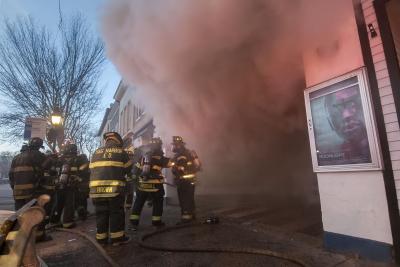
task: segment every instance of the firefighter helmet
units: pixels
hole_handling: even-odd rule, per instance
[[[180,136],[173,136],[173,140],[172,142],[173,146],[175,144],[185,144],[185,142],[184,142],[182,137]]]
[[[162,148],[162,142],[161,138],[157,137],[154,137],[150,139],[149,146],[150,150],[158,150]]]
[[[20,150],[20,152],[24,152],[28,150],[29,150],[29,148],[28,144],[23,144]]]
[[[36,149],[44,148],[43,144],[43,140],[42,139],[38,137],[33,137],[35,138],[30,139],[29,144],[29,148]]]
[[[177,153],[180,151],[182,151],[185,147],[185,142],[184,142],[182,137],[180,136],[173,136],[172,144],[173,148],[172,146],[172,152]]]
[[[108,133],[104,133],[103,138],[105,141],[105,142],[109,141],[113,141],[117,143],[117,144],[122,146],[123,145],[123,141],[120,135],[116,132],[106,132]]]
[[[65,145],[65,146],[63,150],[63,154],[66,155],[77,155],[78,151],[77,145],[73,143],[72,143]]]

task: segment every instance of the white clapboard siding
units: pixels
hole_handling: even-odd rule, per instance
[[[390,26],[393,34],[392,35],[395,45],[396,52],[398,61],[400,64],[400,17],[397,13],[400,8],[400,2],[398,1],[391,1],[387,3],[386,8],[388,14]]]
[[[371,51],[375,68],[381,102],[389,145],[396,187],[399,206],[400,208],[400,132],[396,109],[394,104],[393,91],[390,80],[384,53],[384,49],[382,43],[374,7],[373,6],[373,0],[361,0],[366,25],[372,24],[377,32],[378,36],[372,39],[369,33]]]

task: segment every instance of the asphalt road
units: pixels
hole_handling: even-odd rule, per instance
[[[196,226],[175,230],[149,238],[146,242],[150,244],[172,248],[226,248],[246,250],[268,250],[278,252],[301,260],[310,266],[391,266],[369,262],[365,263],[348,255],[335,254],[325,251],[322,246],[322,227],[319,203],[306,203],[294,200],[292,201],[272,200],[265,196],[244,195],[240,196],[218,195],[197,196],[197,213],[198,221],[202,222],[210,214],[220,217],[220,223],[216,225],[200,224]],[[155,230],[151,225],[151,209],[146,207],[142,214],[141,223],[138,232],[126,231],[133,239],[131,243],[118,247],[106,246],[104,250],[121,266],[299,266],[288,261],[266,256],[230,253],[186,253],[167,251],[155,251],[140,247],[139,242],[142,235]],[[39,244],[40,254],[50,267],[79,266],[109,266],[89,242],[78,236],[69,233],[53,232],[53,241]],[[180,212],[179,207],[168,204],[165,208],[163,219],[169,226],[173,226],[179,219]],[[86,233],[94,238],[96,229],[95,224],[95,219],[92,215],[87,221],[78,223],[77,229]]]
[[[14,210],[14,201],[12,195],[12,191],[9,184],[0,184],[0,210]]]
[[[220,217],[220,225],[202,225],[176,230],[152,237],[147,240],[148,244],[158,245],[177,248],[220,248],[269,250],[285,254],[303,261],[310,266],[390,266],[390,265],[362,262],[350,256],[326,252],[322,247],[322,228],[320,208],[319,203],[308,203],[301,200],[272,199],[265,195],[204,195],[196,197],[198,221],[202,222],[208,216],[212,215]],[[151,209],[146,207],[142,214],[141,224],[138,232],[127,231],[128,235],[134,240],[129,244],[119,247],[105,246],[106,252],[121,266],[273,266],[299,266],[288,261],[266,256],[228,253],[183,253],[167,251],[155,251],[139,247],[139,241],[142,235],[155,230],[150,224],[151,218]],[[73,234],[61,232],[51,231],[52,241],[38,244],[39,253],[50,267],[85,266],[92,267],[108,266],[97,250],[86,240]],[[8,184],[0,184],[0,209],[13,210],[12,192]],[[169,226],[173,226],[179,219],[180,211],[177,205],[166,205],[163,219]],[[86,222],[78,222],[77,229],[86,233],[94,238],[96,230],[95,217],[91,216]],[[92,212],[94,207],[89,205]],[[168,201],[173,204],[177,201]]]

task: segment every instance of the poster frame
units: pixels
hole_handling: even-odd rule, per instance
[[[328,172],[351,171],[357,171],[380,170],[382,169],[381,155],[380,146],[378,140],[378,134],[375,121],[370,92],[370,88],[365,67],[361,68],[310,87],[306,88],[304,92],[307,120],[307,125],[309,136],[310,145],[313,168],[314,172]],[[361,101],[365,123],[371,159],[370,163],[345,164],[337,165],[319,165],[317,158],[317,153],[313,119],[312,115],[310,94],[348,79],[357,76],[360,93]]]

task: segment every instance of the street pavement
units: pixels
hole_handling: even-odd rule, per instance
[[[10,186],[7,182],[7,184],[0,184],[0,210],[14,210],[14,201],[12,195],[12,191]]]
[[[199,223],[212,214],[219,217],[220,223],[215,225],[201,224],[171,231],[149,238],[145,243],[173,248],[225,248],[245,250],[268,250],[281,253],[298,259],[310,266],[392,266],[389,264],[382,264],[358,260],[354,255],[345,255],[333,253],[324,250],[322,246],[322,225],[319,205],[315,203],[305,203],[300,200],[286,201],[277,200],[272,201],[266,196],[254,196],[250,195],[234,196],[228,196],[205,195],[197,197],[197,216]],[[145,207],[138,232],[126,231],[134,239],[131,243],[118,247],[106,246],[104,250],[121,266],[299,266],[291,262],[267,256],[229,253],[187,253],[149,250],[139,246],[139,241],[142,235],[156,230],[151,225],[151,208]],[[108,266],[97,250],[86,240],[74,234],[52,231],[53,240],[38,245],[40,253],[49,266]],[[180,212],[178,206],[168,204],[165,208],[163,219],[169,226],[175,225],[179,218]],[[87,221],[78,223],[77,229],[86,233],[95,238],[95,219],[92,215]]]

